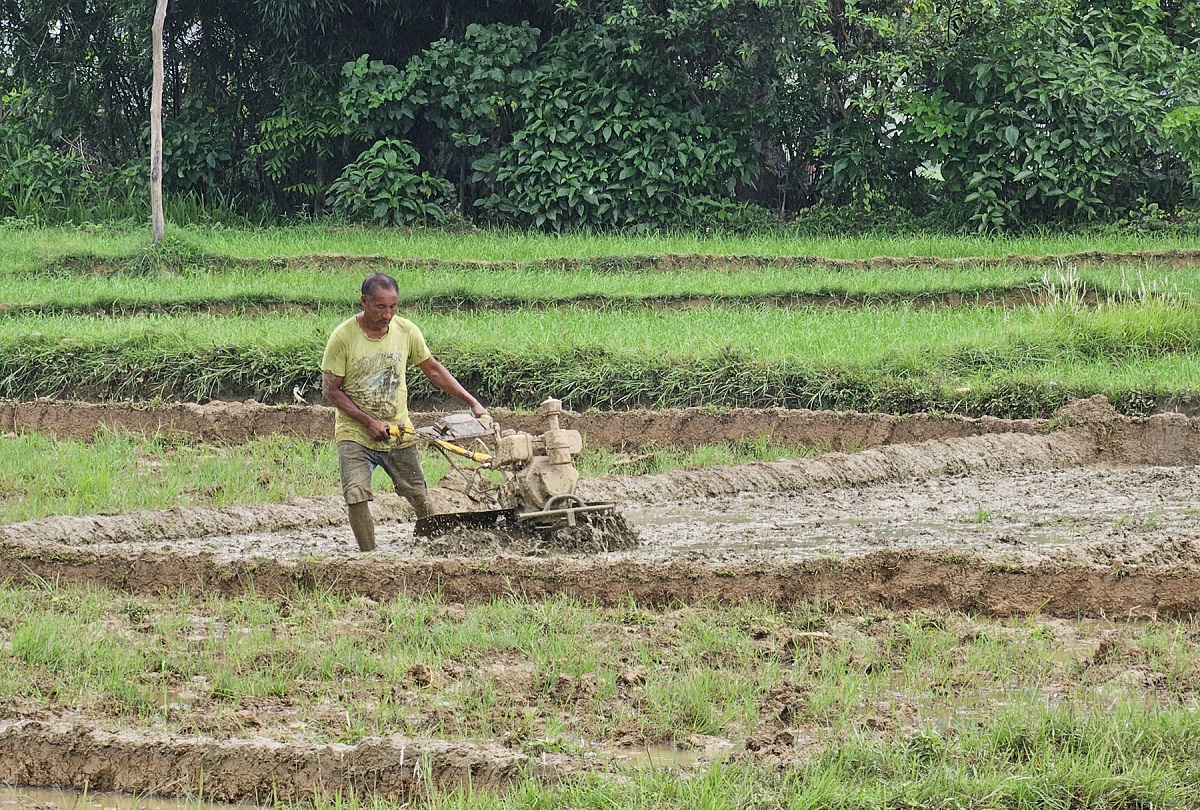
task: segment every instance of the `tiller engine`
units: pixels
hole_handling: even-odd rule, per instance
[[[450,459],[451,469],[439,484],[442,489],[462,493],[470,503],[470,509],[437,514],[417,520],[414,532],[419,537],[437,537],[454,530],[475,528],[529,531],[548,535],[569,527],[589,524],[615,512],[614,503],[585,503],[575,492],[580,475],[573,462],[582,449],[582,437],[579,431],[560,427],[561,401],[551,398],[542,403],[537,413],[546,420],[546,431],[536,434],[503,429],[489,417],[477,418],[469,414],[452,414],[414,432]],[[464,457],[474,463],[469,467],[457,462]]]

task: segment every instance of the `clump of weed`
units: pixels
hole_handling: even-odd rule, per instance
[[[161,242],[153,245],[125,259],[120,268],[120,274],[131,276],[147,276],[162,273],[179,273],[190,267],[212,263],[214,258],[184,241],[169,239],[165,239]]]

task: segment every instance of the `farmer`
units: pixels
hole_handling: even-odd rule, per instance
[[[414,363],[437,388],[468,405],[477,418],[486,414],[486,410],[431,353],[420,330],[413,322],[397,316],[398,284],[393,277],[382,273],[368,276],[361,285],[361,311],[338,326],[328,340],[321,363],[323,395],[336,408],[334,437],[337,444],[341,480],[351,528],[361,551],[375,550],[374,524],[369,505],[372,499],[371,478],[374,468],[381,465],[393,481],[396,492],[410,502],[419,519],[432,513],[407,406],[406,367]],[[389,434],[391,424],[410,431],[398,439]]]

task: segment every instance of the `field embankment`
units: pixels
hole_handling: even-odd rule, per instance
[[[656,447],[695,447],[711,444],[763,441],[818,450],[848,451],[881,445],[1008,432],[1046,432],[1054,426],[1052,420],[1015,420],[1002,418],[920,414],[889,415],[851,412],[738,408],[729,409],[693,408],[681,409],[567,412],[561,417],[563,427],[582,431],[589,447],[601,447],[616,451],[633,451]],[[103,431],[186,436],[206,442],[242,443],[255,438],[281,435],[326,442],[332,434],[333,409],[324,405],[269,405],[253,402],[170,403],[152,402],[131,404],[52,401],[0,402],[0,432],[33,432],[58,438],[90,440]],[[541,418],[530,412],[496,408],[492,412],[504,426],[534,433],[541,428]],[[442,416],[442,412],[413,412],[414,423],[427,425]]]

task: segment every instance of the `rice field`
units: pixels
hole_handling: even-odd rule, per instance
[[[633,454],[592,447],[577,462],[584,475],[695,481],[696,502],[745,464],[750,487],[770,471],[877,465],[878,500],[911,522],[899,532],[960,531],[965,543],[992,524],[999,556],[974,558],[976,549],[902,554],[888,541],[861,557],[838,558],[836,544],[808,565],[773,565],[720,547],[722,521],[691,527],[718,548],[657,561],[630,557],[517,559],[492,553],[462,558],[413,553],[406,523],[388,526],[406,545],[355,557],[329,442],[273,434],[238,443],[103,429],[85,441],[15,430],[0,443],[0,781],[108,782],[198,798],[257,801],[319,810],[507,810],[507,808],[1185,809],[1199,804],[1195,591],[1187,529],[1195,504],[1156,501],[1194,454],[1174,440],[1195,428],[1173,414],[1119,424],[1150,438],[1170,474],[1141,469],[1113,484],[1130,514],[1091,520],[1110,566],[1021,564],[1002,554],[1041,548],[1020,533],[1018,520],[1060,521],[1061,515],[1026,515],[1033,507],[954,503],[936,443],[837,462],[769,436]],[[821,240],[696,235],[548,237],[521,233],[414,233],[309,227],[172,229],[166,246],[147,250],[144,229],[0,227],[0,401],[320,403],[317,367],[327,334],[356,309],[361,276],[380,270],[397,276],[403,313],[421,326],[437,356],[490,407],[527,410],[553,394],[574,410],[698,408],[717,418],[739,408],[1047,418],[1015,439],[958,446],[947,466],[967,488],[1010,487],[1015,505],[1022,491],[1020,451],[1034,469],[1054,471],[1063,457],[1120,467],[1114,424],[1085,424],[1056,444],[1054,419],[1066,401],[1101,393],[1124,416],[1200,407],[1199,243],[1147,236],[985,238],[912,235]],[[1057,586],[1050,611],[1126,597],[1121,615],[1091,607],[1077,615],[1015,606]],[[826,482],[828,504],[862,501],[868,484]],[[721,515],[752,534],[756,519],[779,534],[780,513]],[[844,601],[753,594],[798,594],[810,583],[834,583]],[[272,557],[251,535],[315,544]],[[412,377],[413,408],[437,409],[445,403]],[[831,536],[860,516],[820,513]],[[435,482],[449,465],[440,455],[424,457],[427,478]],[[903,479],[905,460],[934,478]],[[730,494],[728,511],[753,498],[752,490]],[[917,489],[942,496],[937,517]],[[592,601],[565,589],[595,585]]]
[[[419,323],[439,357],[487,401],[531,408],[551,389],[571,408],[766,407],[870,410],[899,413],[927,410],[1018,417],[1047,415],[1070,398],[1104,394],[1126,414],[1195,402],[1200,392],[1194,349],[1200,333],[1195,300],[1200,275],[1127,255],[1116,262],[1045,266],[1014,251],[1081,248],[1077,241],[916,239],[813,243],[696,241],[690,238],[616,241],[496,234],[488,238],[419,234],[330,233],[300,229],[265,232],[182,233],[170,248],[128,253],[130,235],[0,231],[9,241],[22,234],[30,240],[0,271],[0,399],[56,398],[107,401],[245,399],[287,402],[293,390],[316,391],[319,354],[332,326],[355,311],[357,286],[365,272],[390,271],[400,281],[403,313]],[[885,249],[933,261],[964,255],[998,260],[942,266],[886,262],[837,268],[776,260],[783,256],[870,257]],[[646,250],[694,259],[668,270],[632,269],[610,259]],[[1177,243],[1111,240],[1111,249],[1189,250]],[[311,256],[298,268],[286,259],[333,248],[356,262]],[[548,249],[584,263],[558,267]],[[510,247],[503,261],[478,246]],[[73,250],[48,247],[58,234]],[[712,265],[712,249],[734,252]],[[422,256],[434,262],[423,267],[404,264]],[[413,396],[429,401],[418,379]]]

